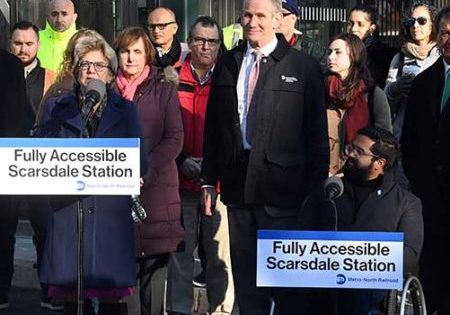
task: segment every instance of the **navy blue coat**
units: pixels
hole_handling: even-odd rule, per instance
[[[126,196],[86,196],[82,201],[85,212],[84,239],[84,288],[116,288],[132,286],[136,284],[134,231],[131,213],[131,199]],[[50,198],[49,205],[53,211],[49,220],[48,233],[40,278],[41,282],[54,285],[71,286],[76,286],[77,280],[77,200],[73,197],[67,196],[55,197]],[[42,123],[37,130],[37,137],[72,138],[78,138],[82,121],[75,94],[66,95],[50,99],[43,117]],[[108,95],[108,101],[94,136],[96,138],[121,138],[128,137],[132,138],[141,137],[141,128],[133,103],[126,100],[109,90]],[[141,173],[145,172],[145,155],[141,153]]]

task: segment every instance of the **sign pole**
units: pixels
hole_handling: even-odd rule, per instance
[[[83,245],[84,221],[84,217],[82,200],[80,198],[77,203],[78,216],[77,217],[78,225],[77,223],[78,234],[77,241],[78,239],[77,250],[78,257],[77,272],[77,315],[83,315],[83,306],[84,302],[83,297]]]

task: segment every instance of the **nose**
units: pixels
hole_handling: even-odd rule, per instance
[[[93,63],[90,63],[88,64],[87,73],[95,73],[96,71],[95,72],[95,67]]]

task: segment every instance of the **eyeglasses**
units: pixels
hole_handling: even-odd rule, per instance
[[[171,21],[171,22],[155,24],[148,24],[147,28],[148,28],[149,31],[154,31],[156,29],[160,30],[164,30],[170,25],[176,23],[176,21]]]
[[[357,158],[363,156],[370,156],[374,158],[378,159],[381,157],[373,154],[365,152],[364,149],[353,144],[349,144],[345,146],[345,150],[344,151],[345,155],[350,156],[354,156],[352,157]]]
[[[204,46],[207,42],[209,45],[209,46],[213,47],[217,46],[220,42],[220,39],[209,39],[201,37],[194,37],[192,40],[194,44],[194,45],[199,46]]]
[[[86,70],[90,68],[91,64],[93,66],[96,72],[102,72],[109,67],[108,65],[103,62],[94,62],[86,61],[82,61],[78,63],[78,67],[82,70]]]
[[[413,27],[414,26],[416,21],[417,21],[419,25],[423,26],[423,25],[427,24],[428,20],[426,17],[421,17],[413,18],[415,17],[410,17],[405,21],[405,25],[409,28]]]

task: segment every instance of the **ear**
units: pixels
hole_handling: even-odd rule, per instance
[[[385,165],[386,167],[387,162],[385,158],[377,158],[377,159],[374,164],[377,170],[384,171]]]
[[[78,17],[78,15],[79,14],[75,13],[73,15],[73,23],[75,23]]]
[[[174,24],[173,25],[173,34],[174,36],[177,32],[178,28],[178,24],[176,23]]]
[[[279,28],[282,18],[282,13],[280,12],[276,13],[274,13],[273,16],[272,20],[273,26],[274,30],[275,29]]]

